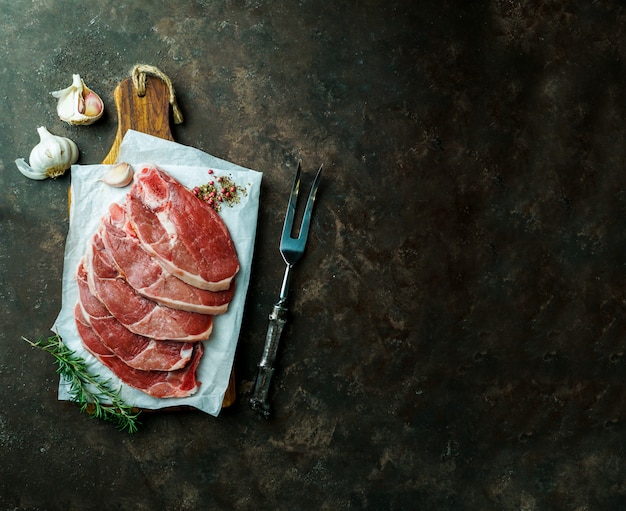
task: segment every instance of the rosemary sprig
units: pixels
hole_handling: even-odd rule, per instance
[[[119,430],[126,430],[130,433],[135,433],[138,429],[140,411],[124,402],[119,393],[112,386],[110,380],[103,381],[99,380],[99,376],[90,374],[85,361],[63,343],[61,337],[56,334],[45,341],[42,337],[34,343],[24,337],[21,338],[32,346],[40,349],[52,355],[55,359],[57,367],[57,374],[61,374],[69,384],[69,393],[71,401],[76,402],[80,407],[80,411],[94,418],[98,418],[115,423]],[[108,399],[110,404],[105,403]]]

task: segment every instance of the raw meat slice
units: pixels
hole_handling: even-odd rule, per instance
[[[159,304],[138,294],[123,277],[107,253],[99,230],[92,238],[85,261],[89,287],[91,291],[105,306],[111,314],[131,332],[158,340],[185,341],[183,342],[200,341],[208,339],[212,329],[213,316],[172,309]]]
[[[183,343],[175,341],[159,341],[135,334],[123,326],[90,291],[87,280],[87,275],[82,262],[76,275],[79,292],[79,301],[84,317],[105,346],[125,363],[131,367],[141,370],[149,370],[168,371],[180,369],[188,363],[193,352],[193,343]]]
[[[110,369],[122,382],[156,398],[177,398],[187,397],[193,394],[198,390],[200,383],[196,378],[196,370],[203,352],[203,347],[201,343],[195,344],[191,361],[184,368],[174,371],[141,371],[128,366],[101,343],[100,339],[95,333],[84,318],[79,304],[77,304],[74,311],[76,324],[79,334],[86,349],[104,365]]]
[[[135,174],[134,181],[128,194],[126,203],[128,218],[145,250],[155,256],[164,268],[177,277],[194,286],[212,291],[220,291],[228,289],[233,278],[239,269],[239,263],[233,241],[227,228],[220,216],[207,204],[199,200],[181,184],[156,167],[145,167]]]
[[[215,292],[197,288],[179,279],[163,268],[152,255],[148,254],[142,247],[134,231],[127,220],[125,208],[114,202],[102,221],[104,228],[102,236],[107,251],[122,274],[130,285],[140,294],[161,304],[172,308],[205,314],[221,314],[225,313],[234,294],[235,285],[234,280],[228,290]]]

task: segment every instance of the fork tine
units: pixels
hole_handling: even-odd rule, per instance
[[[307,241],[313,207],[320,181],[323,167],[323,163],[318,170],[310,191],[303,217],[303,218],[298,238],[303,249]]]
[[[295,213],[301,178],[301,159],[298,164],[292,187],[291,193],[284,222],[281,240],[291,237],[291,232],[292,232]]]

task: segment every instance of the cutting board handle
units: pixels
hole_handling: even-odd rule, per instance
[[[102,163],[107,164],[112,164],[116,162],[122,140],[127,131],[131,129],[172,141],[174,140],[170,127],[170,106],[172,107],[174,122],[182,123],[182,115],[176,101],[173,85],[167,76],[154,67],[145,65],[138,65],[133,68],[130,77],[122,81],[115,89],[114,96],[118,119],[118,127],[115,139],[109,152]]]

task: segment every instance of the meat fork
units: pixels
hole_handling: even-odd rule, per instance
[[[280,247],[280,252],[286,265],[278,302],[274,305],[269,317],[269,323],[262,357],[258,366],[258,372],[254,390],[250,400],[250,407],[264,417],[269,419],[270,409],[268,398],[272,377],[275,370],[274,366],[281,334],[287,319],[288,308],[287,301],[291,271],[294,265],[300,260],[304,253],[308,235],[313,207],[322,172],[323,164],[318,170],[310,191],[304,212],[302,221],[297,238],[292,236],[294,219],[301,178],[301,161],[299,161],[292,188],[282,232]]]

